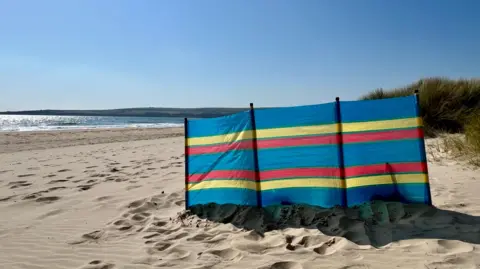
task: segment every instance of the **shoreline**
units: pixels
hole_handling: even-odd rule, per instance
[[[179,128],[183,128],[183,124],[169,123],[163,123],[167,125],[163,126],[154,124],[150,124],[131,124],[131,126],[127,125],[109,125],[101,126],[103,125],[82,126],[70,127],[52,126],[56,128],[48,129],[37,129],[7,130],[9,129],[0,130],[0,134],[3,133],[19,133],[44,132],[67,131],[85,131],[98,130],[121,129],[160,129]]]
[[[178,137],[183,136],[184,132],[182,127],[172,127],[170,128],[117,128],[95,129],[69,130],[58,130],[30,131],[26,132],[22,131],[0,132],[0,154],[36,150],[67,147],[73,146],[90,145],[119,142],[125,142],[143,140],[151,140],[172,137]]]

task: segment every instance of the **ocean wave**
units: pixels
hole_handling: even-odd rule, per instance
[[[54,124],[53,125],[53,126],[57,125],[58,126],[75,126],[80,125],[79,123],[75,122],[58,122]]]
[[[0,126],[0,132],[25,132],[42,131],[65,130],[77,130],[100,129],[107,129],[136,128],[168,128],[183,127],[183,124],[171,123],[143,123],[129,124],[107,125],[88,125],[66,124],[60,124],[54,125],[32,126]]]

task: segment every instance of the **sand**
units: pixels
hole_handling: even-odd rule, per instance
[[[346,209],[337,208],[329,210],[305,206],[272,207],[262,210],[232,206],[194,207],[191,212],[184,212],[184,189],[183,142],[182,131],[177,129],[133,129],[123,130],[68,131],[33,133],[0,133],[0,268],[186,268],[270,268],[275,269],[352,268],[438,268],[480,268],[480,172],[460,161],[449,158],[448,153],[440,152],[433,139],[428,141],[430,179],[435,208],[389,202],[377,202],[356,208]]]

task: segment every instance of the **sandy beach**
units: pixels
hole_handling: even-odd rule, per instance
[[[254,210],[229,206],[207,209],[197,215],[184,215],[184,142],[182,129],[113,129],[111,130],[0,133],[0,268],[81,268],[88,269],[139,268],[263,268],[268,269],[359,268],[398,268],[413,269],[480,268],[480,172],[440,151],[435,140],[427,140],[431,189],[435,208],[389,202],[378,202],[363,208],[321,210],[292,207],[280,208],[281,219],[267,220]]]

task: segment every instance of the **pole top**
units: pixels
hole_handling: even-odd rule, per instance
[[[339,99],[341,98],[337,97],[335,99],[337,102],[341,100]]]

